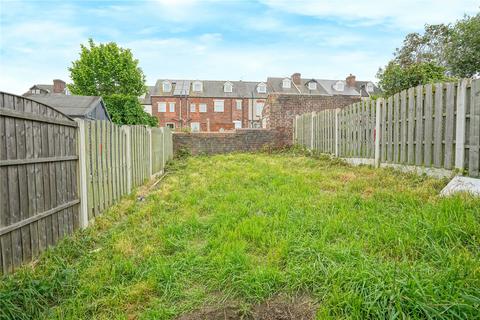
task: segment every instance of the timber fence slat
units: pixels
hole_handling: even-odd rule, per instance
[[[407,165],[427,168],[432,167],[450,170],[455,168],[473,177],[480,176],[480,80],[463,79],[457,83],[443,83],[420,85],[403,91],[378,102],[371,100],[354,103],[337,111],[325,110],[315,113],[308,113],[297,116],[294,122],[295,142],[308,148],[347,158],[379,159],[377,163],[386,163]]]

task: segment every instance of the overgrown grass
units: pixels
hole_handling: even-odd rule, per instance
[[[56,319],[114,319],[118,318],[169,319],[205,305],[233,301],[246,310],[252,305],[279,293],[308,295],[318,303],[317,319],[429,318],[463,319],[480,317],[480,200],[464,195],[445,199],[437,196],[445,181],[403,174],[390,170],[375,170],[365,167],[349,167],[337,161],[285,154],[234,154],[222,156],[189,158],[176,162],[159,189],[151,193],[144,202],[136,202],[132,196],[97,220],[94,226],[61,243],[58,247],[47,252],[35,267],[27,266],[12,276],[4,277],[0,283],[0,317],[15,319],[47,318]]]

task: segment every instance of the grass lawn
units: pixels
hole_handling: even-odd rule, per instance
[[[241,319],[307,319],[316,315],[316,319],[417,319],[478,319],[480,306],[480,200],[463,195],[446,199],[437,196],[447,181],[403,174],[390,170],[376,170],[366,167],[351,167],[333,160],[289,154],[238,154],[207,157],[194,157],[174,163],[168,176],[140,202],[133,195],[96,220],[94,226],[77,234],[44,254],[35,267],[27,266],[12,276],[4,277],[0,282],[0,318],[108,319]]]

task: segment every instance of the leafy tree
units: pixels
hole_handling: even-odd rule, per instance
[[[398,63],[392,60],[385,69],[380,69],[376,76],[380,79],[379,84],[383,91],[385,96],[389,96],[393,94],[417,85],[442,81],[445,81],[449,79],[445,74],[445,68],[432,62],[428,62],[414,63],[406,67],[403,67]]]
[[[104,99],[107,109],[113,122],[119,124],[141,124],[153,126],[158,126],[157,118],[150,115],[144,111],[137,98],[146,93],[145,78],[143,72],[138,65],[138,60],[134,59],[130,50],[121,48],[114,42],[96,45],[90,38],[87,46],[81,45],[81,49],[80,58],[72,63],[72,67],[69,69],[73,83],[68,86],[72,94],[100,96]]]
[[[69,70],[73,83],[69,85],[69,89],[73,94],[102,96],[106,95],[117,94],[140,96],[146,92],[145,79],[143,72],[138,66],[138,60],[134,59],[130,50],[119,47],[116,43],[112,42],[105,44],[96,45],[90,38],[87,46],[81,44],[81,49],[80,58],[72,63],[72,67]]]
[[[120,125],[130,125],[141,124],[151,126],[158,126],[158,118],[151,116],[143,110],[143,108],[139,102],[137,97],[133,96],[129,96],[118,94],[112,94],[114,95],[105,96],[104,100],[110,116],[113,122]]]
[[[480,73],[480,12],[476,16],[466,17],[462,20],[458,21],[452,28],[450,38],[446,48],[446,58],[449,69],[455,75],[462,77],[471,77]]]

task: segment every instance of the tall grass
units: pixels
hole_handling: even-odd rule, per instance
[[[222,156],[189,158],[175,163],[161,187],[150,194],[145,202],[136,202],[132,196],[96,221],[95,226],[79,233],[45,254],[35,267],[28,266],[12,276],[4,277],[0,283],[0,318],[22,319],[41,318],[62,319],[121,318],[170,319],[203,305],[233,302],[246,308],[279,293],[308,295],[317,301],[317,318],[368,319],[378,318],[459,319],[477,318],[480,304],[480,200],[464,195],[448,198],[437,197],[445,181],[403,174],[390,170],[375,170],[365,167],[350,167],[332,160],[281,154],[236,154]]]

